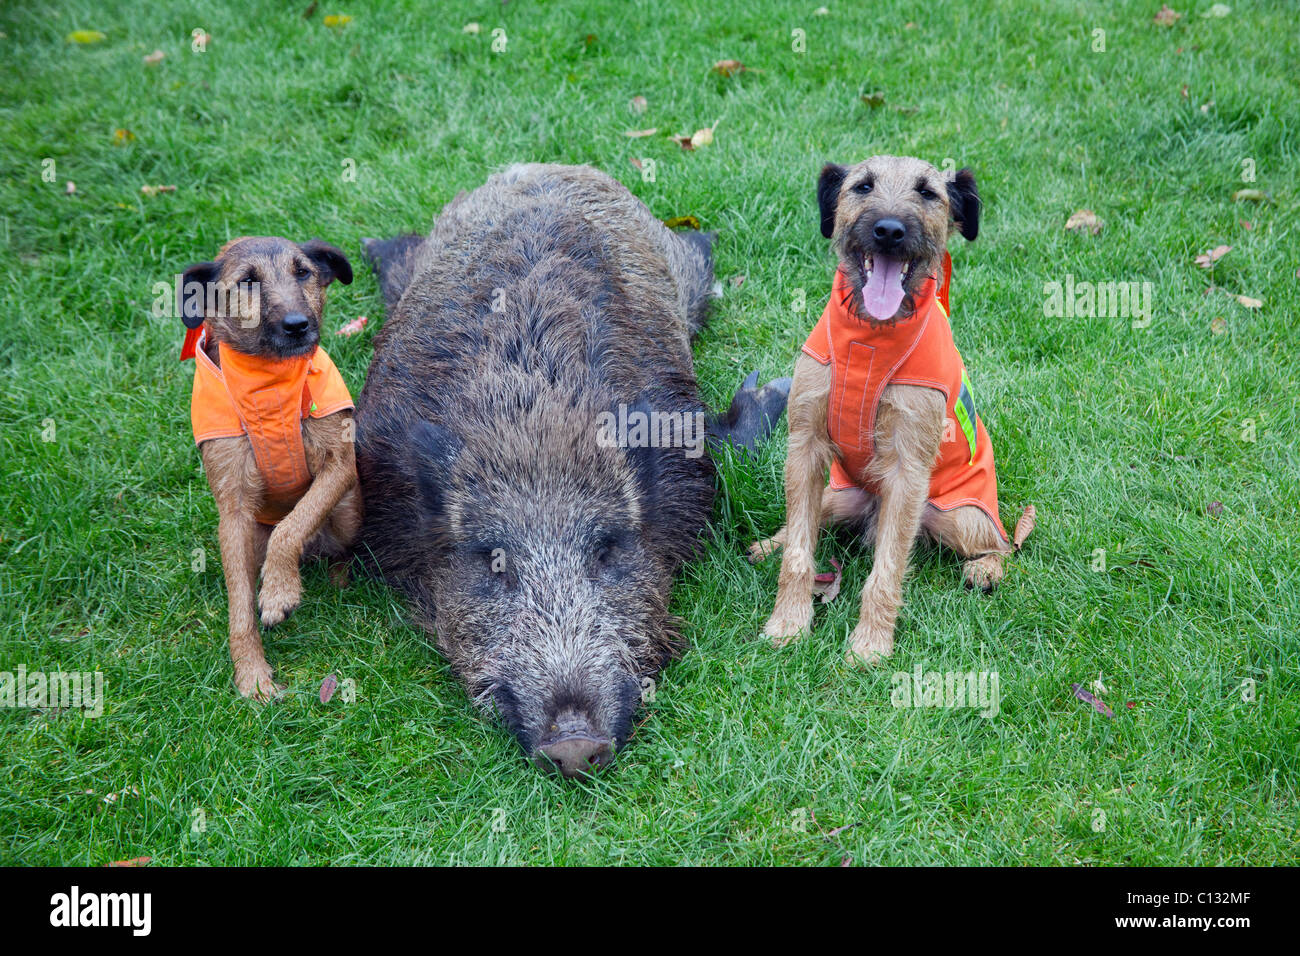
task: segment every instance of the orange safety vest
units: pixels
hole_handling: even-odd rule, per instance
[[[888,384],[913,385],[936,389],[944,394],[947,403],[944,435],[930,483],[928,502],[943,511],[972,504],[988,514],[1005,540],[1007,536],[999,516],[993,449],[985,427],[976,413],[972,389],[948,322],[948,290],[952,260],[945,250],[940,283],[932,274],[914,295],[917,306],[912,316],[894,323],[878,324],[860,319],[852,307],[852,289],[844,273],[837,269],[832,295],[820,319],[801,350],[833,372],[827,412],[828,432],[837,449],[829,482],[834,489],[857,486],[876,492],[863,477],[873,454],[875,418],[881,394]]]
[[[247,355],[218,342],[220,365],[215,364],[204,349],[206,334],[182,352],[182,361],[191,355],[196,358],[191,407],[191,420],[196,445],[211,439],[248,435],[259,471],[266,486],[265,500],[255,516],[260,523],[274,525],[284,518],[306,491],[312,480],[304,449],[301,423],[306,417],[319,418],[354,407],[348,388],[325,350],[318,347],[312,354],[283,360]]]

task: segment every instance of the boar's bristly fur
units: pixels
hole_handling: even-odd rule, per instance
[[[431,633],[476,702],[501,716],[529,755],[574,776],[609,760],[630,733],[644,684],[675,651],[679,638],[667,608],[674,570],[695,553],[712,505],[715,475],[708,455],[688,447],[625,447],[598,439],[601,417],[627,410],[676,414],[692,425],[702,419],[689,342],[704,320],[712,278],[707,237],[672,234],[620,184],[589,167],[515,166],[449,203],[422,245],[403,244],[384,294],[399,298],[379,336],[358,411],[358,465],[365,502],[363,540],[383,576],[407,594],[418,622]]]

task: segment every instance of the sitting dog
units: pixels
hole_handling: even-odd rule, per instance
[[[949,182],[930,164],[912,157],[875,156],[852,167],[826,165],[817,187],[823,236],[833,239],[839,262],[830,301],[797,360],[789,402],[789,449],[785,470],[786,526],[772,538],[752,545],[751,560],[760,560],[784,545],[777,597],[764,631],[778,647],[809,631],[813,615],[814,556],[820,524],[844,523],[875,539],[874,566],[862,592],[860,619],[851,636],[847,661],[873,663],[891,653],[904,573],[914,539],[922,532],[965,557],[965,584],[990,592],[1003,575],[1002,560],[1013,549],[999,517],[993,453],[948,322],[948,290],[951,262],[945,246],[952,231],[974,241],[978,232],[980,202],[973,174],[964,168]]]
[[[193,433],[219,513],[219,540],[229,605],[229,643],[240,694],[265,702],[285,688],[274,683],[257,625],[257,608],[267,628],[280,622],[300,604],[299,564],[304,555],[334,558],[336,584],[346,582],[345,557],[358,532],[362,514],[355,467],[353,401],[340,373],[318,343],[326,288],[335,279],[350,284],[353,272],[343,252],[317,239],[300,245],[283,238],[245,237],[227,242],[215,261],[191,265],[184,271],[179,299],[187,334],[180,359],[196,358],[191,410]],[[261,592],[254,601],[259,567],[262,573]]]

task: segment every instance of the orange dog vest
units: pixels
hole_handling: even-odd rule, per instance
[[[940,282],[932,274],[915,294],[917,308],[912,316],[893,324],[876,324],[860,319],[852,307],[852,289],[842,270],[836,272],[832,295],[817,324],[801,350],[833,372],[827,412],[828,432],[837,449],[829,484],[838,489],[856,485],[875,492],[864,476],[873,454],[875,417],[882,392],[890,384],[918,385],[942,391],[947,401],[944,435],[929,487],[929,503],[944,511],[971,504],[988,513],[1004,540],[1007,536],[999,516],[993,448],[975,407],[972,389],[948,322],[948,290],[952,259],[944,252]]]
[[[182,361],[192,355],[196,360],[191,406],[192,427],[196,445],[211,439],[248,435],[259,471],[266,485],[266,499],[256,515],[258,522],[274,525],[284,518],[306,491],[312,479],[304,450],[301,421],[307,417],[319,418],[354,407],[348,388],[326,351],[319,347],[310,355],[281,360],[246,355],[219,342],[219,366],[206,354],[204,334],[182,352]]]

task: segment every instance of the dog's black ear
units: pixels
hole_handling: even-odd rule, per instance
[[[186,328],[195,329],[203,324],[205,317],[206,291],[209,284],[215,280],[220,271],[220,264],[216,262],[203,262],[188,266],[182,273],[182,280],[177,304],[180,315]]]
[[[968,240],[975,240],[978,234],[980,207],[980,201],[973,172],[968,168],[962,168],[947,187],[952,217],[959,225],[962,236]]]
[[[821,232],[825,238],[831,238],[834,230],[834,222],[839,193],[848,168],[827,162],[820,175],[817,192],[821,222]]]
[[[346,285],[351,283],[353,277],[352,268],[344,253],[337,248],[318,239],[313,239],[305,243],[300,244],[300,248],[324,274],[326,284],[336,278]]]

